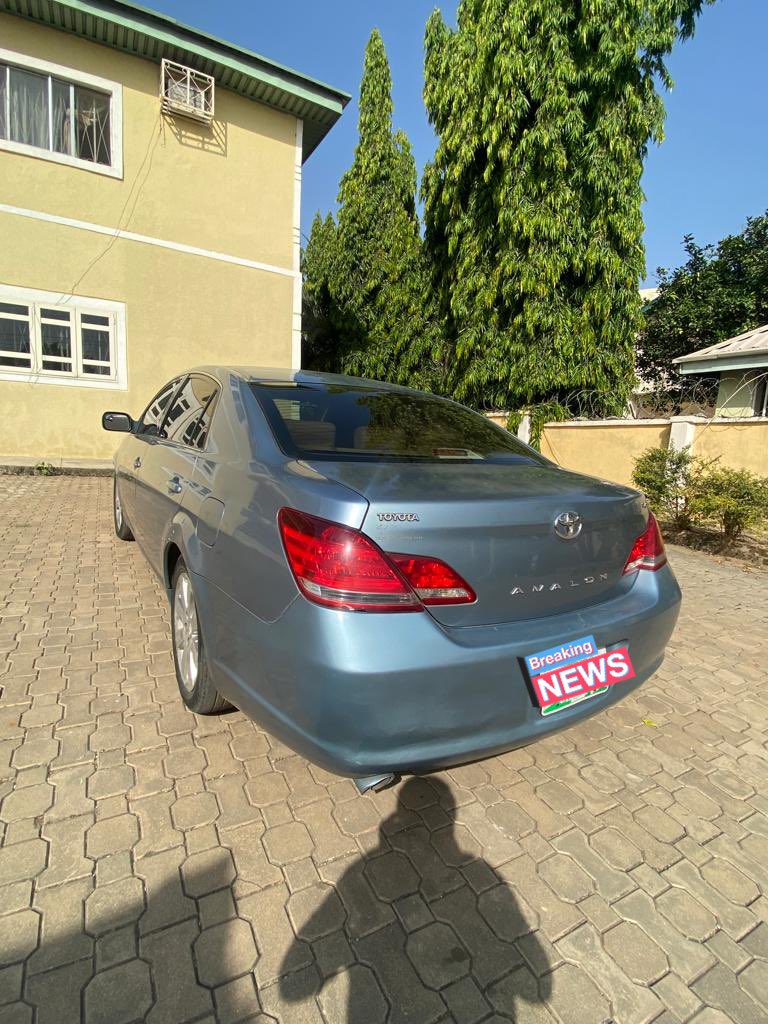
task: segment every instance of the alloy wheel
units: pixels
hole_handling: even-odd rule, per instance
[[[114,489],[114,507],[115,521],[118,532],[123,528],[123,517],[122,506],[118,487],[116,482]]]
[[[173,628],[179,679],[186,692],[191,693],[197,684],[199,669],[199,650],[200,642],[198,621],[194,596],[188,574],[184,571],[178,576],[174,593],[173,616]]]

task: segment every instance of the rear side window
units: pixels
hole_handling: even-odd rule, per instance
[[[251,387],[265,414],[281,448],[287,455],[317,459],[420,461],[523,462],[546,465],[546,460],[523,444],[512,434],[494,425],[483,416],[454,403],[434,396],[349,385],[289,383],[253,383]]]
[[[219,397],[219,389],[216,388],[203,409],[197,424],[196,431],[193,441],[195,447],[201,450],[205,449],[212,419]]]
[[[179,383],[179,377],[164,386],[161,390],[152,400],[142,415],[140,422],[140,433],[146,431],[148,427],[155,427],[158,433],[171,399]]]
[[[187,379],[175,397],[167,415],[165,426],[165,433],[169,439],[188,446],[202,449],[206,441],[215,402],[218,395],[218,386],[211,378],[200,374],[192,374]]]

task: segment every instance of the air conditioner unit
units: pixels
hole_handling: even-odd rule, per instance
[[[215,79],[211,76],[170,60],[163,58],[161,68],[161,91],[162,111],[167,114],[184,116],[208,124],[212,121],[214,113],[214,89]]]

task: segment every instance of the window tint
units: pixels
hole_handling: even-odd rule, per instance
[[[219,390],[217,387],[203,411],[198,422],[197,433],[194,439],[194,444],[198,449],[203,450],[206,445],[211,424],[219,396]]]
[[[260,384],[251,385],[283,451],[295,457],[308,456],[313,458],[365,460],[389,460],[527,462],[546,464],[546,460],[523,444],[512,434],[494,425],[485,417],[449,401],[433,396],[386,390],[373,387],[326,384]]]
[[[176,396],[169,410],[165,429],[168,437],[176,442],[201,449],[206,443],[213,403],[217,395],[217,386],[211,378],[203,375],[193,374],[186,381]]]
[[[146,432],[148,427],[154,426],[158,432],[168,407],[168,405],[179,383],[179,377],[164,386],[161,390],[150,403],[142,415],[140,424],[139,433]]]

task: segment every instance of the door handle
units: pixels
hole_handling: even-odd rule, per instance
[[[183,488],[180,480],[178,476],[175,476],[170,478],[167,485],[169,493],[176,494],[181,493]]]
[[[133,465],[134,469],[139,469],[141,466],[142,462],[140,457],[136,457],[134,460]]]

